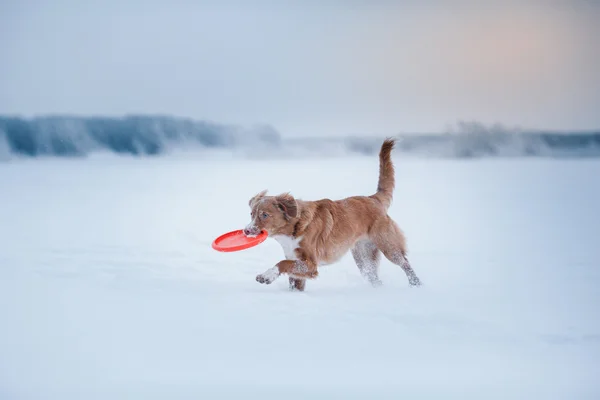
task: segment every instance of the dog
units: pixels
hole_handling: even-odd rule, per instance
[[[405,235],[394,220],[386,213],[392,201],[395,184],[394,168],[391,158],[391,153],[395,145],[395,140],[389,138],[384,140],[379,153],[379,179],[376,193],[369,196],[354,196],[335,201],[328,199],[312,201],[303,201],[285,193],[275,196],[267,196],[267,189],[249,199],[251,221],[243,230],[247,236],[253,236],[265,231],[282,246],[286,258],[256,277],[256,281],[262,284],[270,284],[283,274],[288,275],[290,290],[304,291],[307,279],[316,279],[318,275],[318,266],[335,263],[350,250],[362,276],[374,286],[378,286],[382,283],[378,276],[378,267],[381,253],[390,261],[403,269],[411,287],[420,286],[421,282],[408,261]]]

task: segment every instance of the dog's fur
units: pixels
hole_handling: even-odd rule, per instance
[[[282,274],[288,274],[290,289],[304,291],[306,280],[318,277],[318,266],[334,263],[350,250],[361,273],[374,285],[379,285],[378,268],[380,252],[391,262],[400,266],[406,274],[411,286],[417,286],[421,284],[407,259],[406,241],[403,232],[387,213],[392,200],[395,185],[394,168],[390,155],[395,143],[393,139],[386,139],[381,148],[379,156],[380,162],[378,187],[376,193],[370,196],[356,196],[334,201],[327,199],[312,201],[303,201],[295,198],[288,193],[275,196],[267,196],[265,190],[252,197],[249,202],[252,220],[244,230],[247,235],[256,235],[263,229],[283,246],[285,259],[255,278],[259,283],[270,284]]]

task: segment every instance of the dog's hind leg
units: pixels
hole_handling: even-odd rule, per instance
[[[369,235],[371,239],[388,260],[395,264],[400,266],[404,271],[408,279],[411,286],[420,286],[421,282],[412,268],[406,256],[406,241],[404,235],[398,226],[388,215],[375,222]]]
[[[375,244],[369,240],[361,240],[355,244],[351,251],[354,259],[359,269],[362,276],[369,280],[370,283],[374,286],[378,286],[382,283],[378,276],[378,269],[380,252]]]

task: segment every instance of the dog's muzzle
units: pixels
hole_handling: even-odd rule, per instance
[[[261,231],[257,227],[253,225],[249,225],[244,228],[243,231],[246,236],[255,236],[259,234],[260,232]]]

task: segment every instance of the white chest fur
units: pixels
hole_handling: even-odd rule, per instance
[[[296,260],[297,258],[295,251],[299,246],[302,239],[302,237],[294,238],[290,236],[284,235],[275,235],[271,237],[276,240],[282,247],[285,256],[287,260]]]

